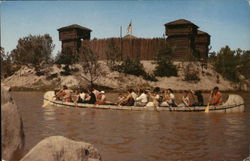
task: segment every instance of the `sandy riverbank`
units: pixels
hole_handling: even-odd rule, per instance
[[[105,87],[114,91],[122,91],[128,88],[152,88],[157,86],[164,89],[171,88],[176,91],[180,91],[192,89],[195,90],[209,91],[216,86],[217,86],[223,91],[249,90],[249,86],[245,84],[237,84],[224,79],[221,75],[214,71],[211,65],[207,64],[209,65],[205,68],[201,63],[193,63],[190,68],[190,63],[184,62],[177,62],[173,63],[178,67],[178,77],[157,77],[158,81],[154,82],[144,80],[143,78],[131,75],[127,75],[122,73],[111,71],[109,69],[104,62],[101,62],[101,68],[105,74],[99,77],[95,83],[100,86]],[[14,90],[51,90],[60,88],[62,85],[66,85],[72,88],[82,87],[86,87],[90,84],[87,80],[83,79],[84,74],[80,65],[73,65],[69,67],[73,69],[77,69],[69,75],[65,76],[60,73],[63,71],[63,66],[60,67],[56,65],[51,66],[43,69],[46,75],[37,76],[34,68],[30,67],[24,66],[13,75],[3,80],[4,84],[11,87]],[[193,81],[184,81],[186,69],[189,67],[192,72],[196,72],[200,80],[195,82]],[[142,61],[145,69],[148,73],[153,73],[155,66],[151,61]]]

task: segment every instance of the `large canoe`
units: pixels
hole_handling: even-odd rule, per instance
[[[44,94],[44,105],[49,106],[54,106],[80,108],[85,108],[102,109],[123,110],[145,111],[162,111],[189,112],[204,112],[206,107],[206,106],[185,107],[149,107],[143,106],[145,107],[127,106],[107,105],[103,105],[85,104],[81,103],[65,102],[56,100],[52,97],[56,94],[55,93],[54,91],[49,91]],[[209,109],[210,112],[244,112],[244,101],[242,97],[236,94],[230,94],[226,102],[221,105],[217,106],[210,106]]]

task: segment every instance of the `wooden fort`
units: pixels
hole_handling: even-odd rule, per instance
[[[85,40],[90,40],[90,34],[92,30],[85,27],[79,26],[81,25],[74,24],[69,26],[63,27],[58,29],[59,35],[59,40],[62,41],[62,52],[71,52],[74,54],[76,54],[79,50],[82,44],[82,41]]]
[[[195,56],[202,59],[202,58],[204,59],[205,57],[205,60],[208,56],[210,41],[210,35],[207,33],[203,31],[198,30],[197,33],[197,35],[195,37],[195,54],[196,54]]]
[[[62,51],[71,51],[76,54],[81,46],[86,46],[90,47],[99,59],[106,59],[106,54],[109,49],[110,44],[112,41],[122,54],[122,57],[138,58],[142,60],[153,60],[158,52],[163,46],[167,44],[173,49],[174,55],[174,60],[180,60],[187,61],[196,59],[197,60],[206,59],[208,56],[208,47],[210,43],[210,36],[208,33],[198,30],[198,26],[189,21],[184,19],[174,21],[165,24],[165,32],[168,38],[160,38],[146,39],[134,37],[113,38],[103,39],[96,39],[90,40],[90,36],[91,30],[85,27],[77,25],[72,25],[64,27],[58,29],[59,33],[59,38],[62,43]]]
[[[167,38],[167,43],[173,48],[175,56],[175,59],[182,60],[180,59],[188,60],[192,60],[193,58],[202,59],[207,58],[208,54],[208,47],[210,43],[210,35],[205,32],[198,30],[198,26],[189,21],[184,19],[182,19],[171,22],[165,24],[165,32],[168,37]]]

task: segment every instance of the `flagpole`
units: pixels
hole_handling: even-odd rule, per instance
[[[122,26],[120,26],[120,38],[122,38]]]
[[[133,57],[133,43],[131,39],[132,35],[132,20],[131,18],[130,25],[131,30],[129,31],[131,31],[130,34],[130,44],[131,50],[131,54]]]
[[[120,55],[121,53],[120,57],[121,55],[121,61],[122,59],[122,26],[120,26]]]
[[[132,25],[132,18],[131,21],[131,36],[132,34],[132,28],[133,30]]]

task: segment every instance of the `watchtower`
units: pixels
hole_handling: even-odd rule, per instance
[[[205,58],[205,60],[208,56],[208,52],[209,52],[208,46],[210,45],[210,35],[207,33],[203,31],[198,30],[197,35],[195,37],[195,47],[196,57],[201,58]]]
[[[194,40],[197,33],[198,26],[187,20],[183,19],[181,19],[171,22],[165,24],[165,31],[167,36],[167,43],[171,46],[173,47],[175,55],[175,59],[182,60],[180,59],[188,60],[194,55],[195,45]]]
[[[72,25],[64,27],[58,29],[59,35],[59,40],[62,41],[62,52],[67,52],[71,51],[73,53],[71,54],[76,54],[79,50],[82,44],[82,40],[89,40],[90,38],[90,34],[92,30],[82,26],[75,24]]]

